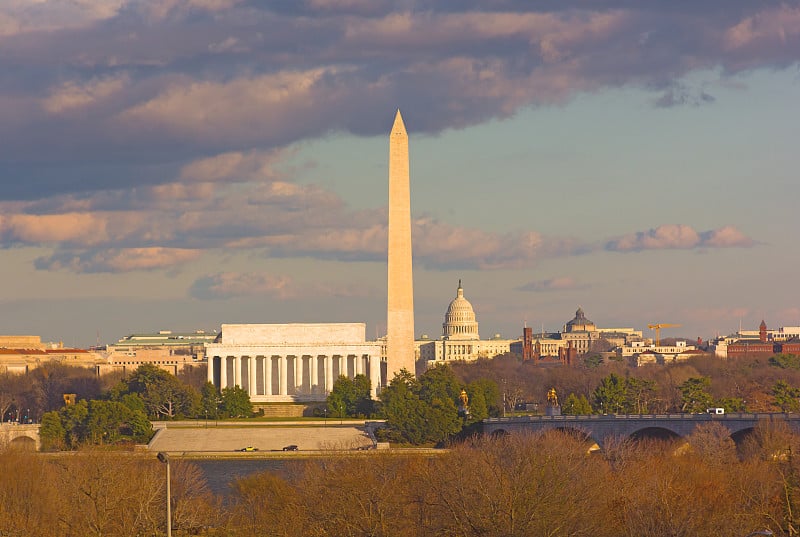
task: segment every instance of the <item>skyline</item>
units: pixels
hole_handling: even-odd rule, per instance
[[[392,2],[350,0],[277,3],[271,9],[247,0],[39,0],[9,0],[0,7],[0,261],[3,270],[1,334],[33,334],[75,346],[109,343],[135,331],[218,329],[222,323],[367,322],[368,338],[385,333],[388,134],[395,111],[401,109],[409,135],[416,334],[437,337],[460,278],[477,315],[481,337],[519,337],[523,325],[558,330],[580,305],[597,326],[646,328],[647,323],[680,323],[673,335],[706,338],[746,328],[800,325],[794,268],[800,260],[792,214],[798,194],[800,11],[797,2],[714,1],[696,4],[565,1],[550,9],[530,10],[527,2],[465,3],[455,6],[407,1],[395,12]]]

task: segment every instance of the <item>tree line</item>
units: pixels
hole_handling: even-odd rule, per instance
[[[470,363],[438,364],[416,377],[405,371],[400,372],[381,391],[377,401],[371,401],[369,380],[362,375],[352,379],[339,377],[327,399],[327,408],[334,416],[371,417],[386,419],[386,428],[379,431],[379,439],[411,445],[436,444],[469,431],[471,425],[486,418],[513,414],[519,404],[532,401],[538,404],[538,413],[544,413],[544,396],[551,388],[560,394],[560,410],[565,415],[599,414],[701,413],[712,407],[721,408],[728,412],[800,412],[800,361],[791,356],[777,355],[767,359],[740,359],[696,358],[678,365],[632,368],[618,362],[598,364],[590,358],[577,367],[538,367],[512,354]]]
[[[198,389],[152,364],[143,364],[132,373],[92,399],[77,399],[73,402],[66,397],[59,409],[45,412],[41,418],[40,436],[43,450],[73,449],[86,444],[107,444],[146,443],[153,436],[152,420],[191,418],[231,418],[250,417],[253,413],[252,404],[246,391],[238,387],[225,388],[220,392],[208,381]]]
[[[173,535],[318,537],[461,536],[507,537],[545,535],[552,537],[743,536],[755,530],[769,530],[782,537],[800,532],[800,461],[794,455],[800,448],[800,437],[780,424],[762,424],[737,448],[722,425],[712,422],[701,426],[684,442],[611,441],[601,453],[588,453],[585,440],[556,430],[540,434],[520,434],[497,438],[473,437],[435,455],[382,452],[294,461],[281,471],[256,473],[233,479],[225,497],[212,495],[201,471],[189,461],[174,459],[171,464],[171,506]],[[51,536],[164,536],[166,517],[165,467],[152,455],[103,451],[94,448],[66,456],[7,451],[0,453],[0,535]]]

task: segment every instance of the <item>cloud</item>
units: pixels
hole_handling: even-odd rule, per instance
[[[126,74],[111,76],[85,81],[72,81],[66,82],[51,90],[51,94],[42,101],[42,106],[46,112],[53,114],[61,114],[79,109],[84,109],[120,91],[125,86],[129,79]]]
[[[280,159],[286,157],[281,151],[253,151],[246,152],[228,152],[208,157],[196,159],[182,166],[178,181],[201,182],[212,182],[226,180],[239,182],[257,180],[263,181],[275,177],[274,164]]]
[[[518,287],[517,290],[522,291],[540,292],[561,291],[576,289],[583,289],[587,287],[586,285],[581,285],[572,277],[564,276],[566,277],[557,277],[543,280],[533,281]]]
[[[122,128],[145,132],[158,132],[200,141],[259,141],[283,143],[287,133],[295,133],[298,129],[294,122],[308,115],[308,103],[327,99],[320,82],[328,75],[335,75],[339,69],[331,67],[297,71],[289,70],[249,77],[241,77],[225,81],[179,81],[171,84],[151,99],[120,112],[114,122]]]
[[[698,106],[713,103],[715,98],[701,89],[692,89],[682,83],[674,82],[665,90],[664,94],[655,101],[656,106],[662,108],[669,108],[677,106]]]
[[[242,297],[268,297],[281,300],[327,297],[361,297],[368,296],[372,291],[360,285],[344,285],[313,283],[302,283],[289,276],[260,273],[242,273],[222,272],[201,278],[195,281],[190,288],[190,295],[196,298],[209,300]]]
[[[726,30],[723,37],[725,46],[730,50],[734,50],[758,46],[765,47],[771,45],[785,45],[800,36],[800,8],[784,4],[778,7],[769,8],[744,18],[738,23]]]
[[[81,0],[5,0],[0,7],[0,135],[0,162],[42,162],[41,146],[50,148],[45,158],[82,165],[115,156],[158,164],[233,152],[267,151],[341,131],[364,135],[384,134],[391,109],[400,104],[416,132],[435,133],[511,116],[525,107],[564,103],[582,93],[635,86],[654,92],[656,106],[669,107],[713,103],[714,84],[726,84],[732,74],[760,67],[785,67],[800,61],[800,7],[738,0],[704,3],[685,10],[666,3],[593,3],[566,1],[551,5],[511,2],[425,5],[409,2],[400,11],[392,3],[355,0],[264,3],[229,0],[165,0],[160,2]],[[59,189],[77,191],[130,186],[135,178],[125,174],[108,174],[92,183],[77,181],[66,183],[55,176],[30,173],[31,179],[0,194],[6,198]],[[726,78],[694,88],[686,79],[691,72],[714,69]]]
[[[534,266],[543,259],[580,255],[587,252],[591,247],[577,239],[568,237],[544,236],[540,232],[529,230],[519,230],[503,233],[491,232],[478,229],[451,225],[434,218],[418,218],[413,223],[414,254],[415,260],[428,268],[444,270],[453,269],[468,269],[489,270],[523,268]]]
[[[78,243],[89,245],[100,243],[107,240],[107,222],[103,215],[84,213],[68,213],[64,214],[50,214],[40,215],[20,214],[0,215],[0,244],[12,244],[16,243],[31,244]]]
[[[112,18],[118,15],[126,0],[4,0],[0,5],[0,37],[32,32],[52,31],[56,30],[84,28],[98,21]]]
[[[606,250],[624,252],[648,250],[713,248],[738,247],[748,247],[754,245],[754,241],[732,226],[727,226],[714,230],[699,232],[687,225],[678,224],[664,225],[642,232],[638,232],[620,237],[607,242],[605,246]]]
[[[147,271],[174,267],[195,260],[201,255],[201,251],[185,249],[156,247],[145,248],[109,249],[98,251],[89,251],[80,253],[60,252],[48,257],[40,257],[35,260],[35,267],[40,270],[66,270],[77,273],[118,273],[136,271]]]
[[[731,226],[725,226],[715,230],[700,233],[702,247],[718,248],[733,247],[749,247],[754,245],[756,242],[737,229]]]

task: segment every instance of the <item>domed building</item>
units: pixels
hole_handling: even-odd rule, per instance
[[[581,307],[579,307],[574,318],[566,323],[564,332],[592,332],[597,330],[594,323],[586,318],[584,312]]]
[[[479,340],[478,325],[472,305],[464,296],[460,279],[456,298],[450,302],[445,317],[445,321],[443,324],[442,339],[457,340]]]
[[[464,290],[459,279],[456,297],[449,303],[442,326],[442,337],[438,340],[430,340],[424,336],[415,342],[417,353],[417,358],[424,361],[430,366],[440,362],[447,362],[456,360],[465,361],[473,361],[482,357],[491,358],[497,355],[508,353],[512,342],[517,341],[502,339],[498,334],[488,340],[481,340],[478,331],[478,324],[472,304],[464,296]]]

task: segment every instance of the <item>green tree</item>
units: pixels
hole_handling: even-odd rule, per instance
[[[64,406],[60,412],[61,419],[65,432],[65,439],[66,447],[71,448],[75,448],[84,442],[87,436],[88,402],[85,400],[79,400],[74,404]]]
[[[566,415],[588,415],[593,413],[592,408],[587,398],[583,394],[579,397],[572,393],[570,393],[562,406],[562,413]]]
[[[66,445],[65,434],[65,430],[62,424],[61,417],[57,411],[52,411],[43,414],[41,421],[40,432],[40,438],[43,451],[58,450],[64,449]]]
[[[391,440],[413,444],[435,443],[443,441],[449,436],[458,432],[462,427],[462,421],[459,416],[455,401],[460,393],[460,388],[457,383],[453,384],[450,380],[452,373],[449,368],[437,367],[432,369],[432,376],[428,378],[428,371],[418,380],[406,370],[397,373],[390,383],[381,393],[382,408],[385,416],[388,430],[384,434]]]
[[[420,390],[420,397],[431,403],[434,399],[449,400],[455,404],[460,395],[461,389],[461,384],[450,367],[446,364],[440,363],[429,369],[419,378]]]
[[[800,356],[789,354],[777,354],[769,358],[769,363],[770,365],[784,369],[793,369],[795,370],[800,369]]]
[[[487,378],[480,378],[470,383],[473,391],[467,390],[471,398],[479,391],[483,391],[483,396],[489,417],[498,417],[502,415],[502,402],[498,385],[494,380]]]
[[[181,416],[197,416],[196,409],[199,403],[199,395],[195,389],[180,382],[176,377],[152,364],[143,364],[124,382],[125,386],[119,386],[112,390],[111,399],[119,401],[125,394],[132,393],[138,394],[142,399],[149,416],[158,419],[169,419]]]
[[[238,386],[224,388],[221,393],[222,408],[224,416],[236,418],[250,417],[253,413],[252,403],[247,392]]]
[[[370,416],[374,411],[371,396],[371,384],[369,379],[364,375],[356,375],[352,380],[342,375],[336,381],[327,399],[327,404],[332,416],[339,417],[352,416],[350,417],[365,416]]]
[[[783,412],[798,412],[800,409],[800,389],[790,386],[786,381],[781,379],[774,384],[771,391],[775,400],[773,404]]]
[[[677,387],[681,394],[682,404],[682,411],[692,413],[701,413],[705,412],[707,408],[713,406],[713,397],[706,391],[710,388],[711,380],[707,377],[693,377],[688,379]]]
[[[715,406],[724,408],[726,412],[746,412],[746,405],[745,401],[741,398],[737,397],[728,397],[726,398],[720,398],[715,400]]]
[[[593,394],[594,404],[594,410],[602,413],[613,414],[625,412],[627,400],[627,394],[626,379],[613,373],[602,379],[600,384],[595,390]]]
[[[388,385],[381,391],[380,398],[382,402],[382,410],[386,420],[387,428],[386,433],[387,439],[399,442],[405,442],[413,444],[422,444],[425,440],[425,428],[423,402],[417,394],[419,390],[419,384],[416,378],[404,368],[395,375]]]
[[[588,369],[595,369],[603,364],[603,357],[598,354],[594,354],[584,357],[583,362],[584,366]]]
[[[93,400],[89,402],[89,408],[86,427],[88,437],[96,444],[112,444],[127,441],[147,441],[152,435],[152,425],[143,410],[133,410],[121,402]]]
[[[469,397],[469,401],[468,406],[469,410],[468,423],[474,423],[480,421],[489,417],[489,413],[486,402],[485,393],[482,386],[478,382],[473,382],[468,385],[466,389]]]
[[[625,390],[626,396],[625,413],[645,414],[649,412],[649,404],[656,392],[656,385],[654,380],[648,380],[635,377],[628,377],[625,381]]]
[[[142,412],[146,417],[147,412],[144,401],[139,394],[135,393],[127,393],[122,395],[119,401],[128,408],[133,411],[138,411]]]
[[[200,416],[209,417],[216,417],[217,415],[220,395],[215,385],[211,382],[207,382],[201,387],[200,394],[200,401],[198,417]]]

